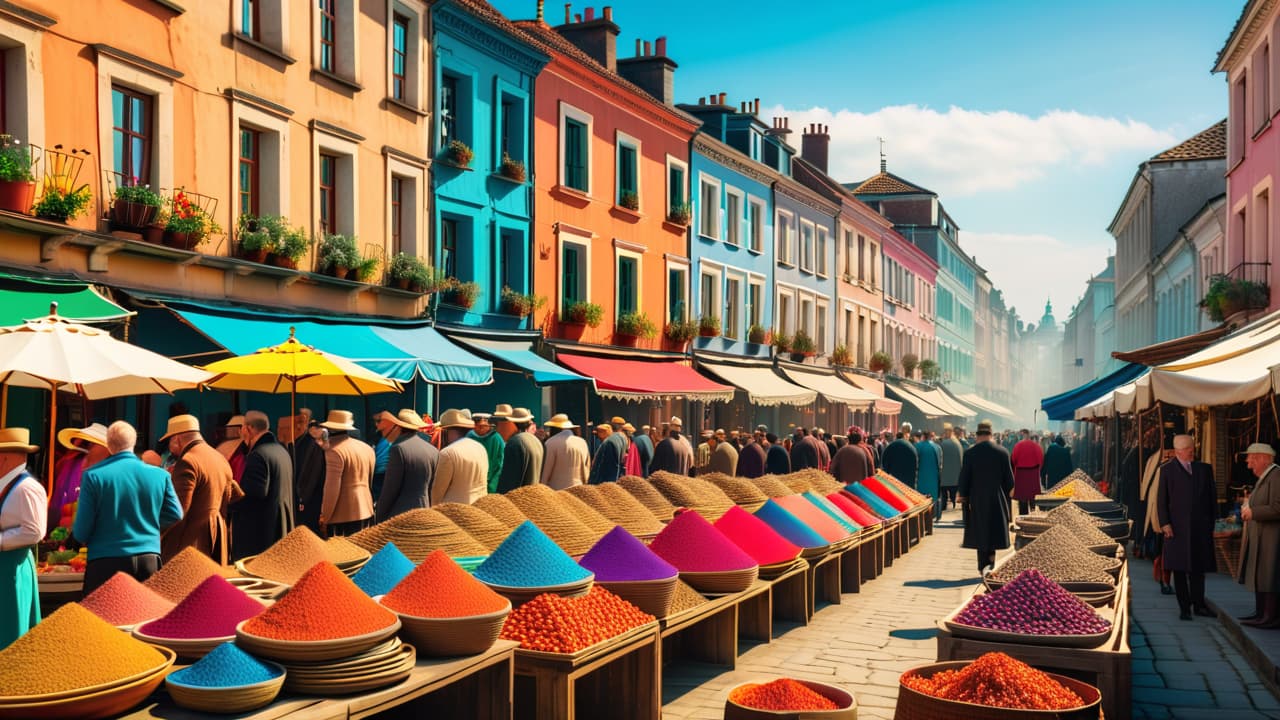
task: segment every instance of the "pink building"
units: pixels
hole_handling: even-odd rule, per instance
[[[881,285],[883,289],[883,341],[880,348],[898,363],[904,354],[916,354],[920,360],[937,358],[935,335],[935,299],[938,264],[925,252],[888,226],[882,226],[880,241],[883,257]]]

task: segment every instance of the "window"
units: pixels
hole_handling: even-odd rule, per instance
[[[407,58],[409,27],[409,19],[398,13],[393,13],[392,28],[392,55],[391,59],[392,97],[397,100],[405,102],[407,97]]]
[[[518,292],[526,292],[528,286],[527,255],[525,249],[525,236],[522,231],[511,229],[504,229],[499,234],[496,255],[500,260],[499,276],[500,286],[509,287]],[[498,297],[492,298],[496,306],[501,303],[500,293]]]
[[[751,197],[749,201],[749,212],[750,250],[762,254],[764,246],[764,228],[765,206],[761,200]]]
[[[638,165],[639,147],[638,143],[629,139],[625,139],[619,134],[616,155],[616,179],[617,195],[615,199],[615,205],[634,210],[639,208],[639,188]]]
[[[151,169],[152,97],[116,84],[112,89],[113,134],[114,170],[125,180],[136,178],[139,182],[152,182]]]
[[[764,327],[764,282],[763,278],[752,276],[749,280],[747,305],[748,303],[748,320],[750,325],[756,325]]]
[[[259,0],[241,0],[241,30],[243,34],[257,41],[261,41],[262,37],[259,15]]]
[[[561,128],[561,146],[560,150],[562,172],[560,181],[563,186],[586,193],[590,193],[590,144],[592,121],[591,116],[562,103],[560,120]]]
[[[679,211],[687,211],[687,166],[671,156],[667,156],[667,217],[671,217]]]
[[[260,187],[261,141],[261,132],[243,126],[240,130],[238,177],[239,210],[241,214],[259,215],[261,191]]]
[[[808,297],[801,297],[799,302],[798,331],[804,331],[812,340],[815,336],[812,326],[812,316],[814,305],[812,298]]]
[[[457,263],[459,222],[454,218],[442,217],[440,225],[440,235],[439,239],[441,263],[441,270],[446,277],[457,277],[458,269]]]
[[[1270,120],[1270,102],[1269,98],[1270,84],[1269,74],[1270,70],[1269,44],[1264,42],[1260,49],[1256,51],[1252,60],[1253,90],[1253,115],[1252,132],[1256,134],[1262,130]]]
[[[819,354],[825,353],[827,346],[828,322],[828,305],[824,303],[820,302],[816,304],[815,330],[814,337],[816,349]]]
[[[794,265],[793,254],[794,230],[791,214],[782,211],[778,211],[775,224],[776,254],[778,264],[789,265]]]
[[[741,246],[741,230],[743,222],[743,197],[741,193],[732,189],[726,189],[725,200],[725,219],[726,235],[725,239],[728,244],[735,246]]]
[[[813,272],[814,237],[815,229],[813,223],[802,220],[800,226],[800,236],[799,265],[801,270]]]
[[[718,240],[720,236],[720,224],[719,220],[720,206],[720,184],[715,180],[703,177],[700,184],[700,211],[699,234],[704,237]]]
[[[815,249],[815,270],[817,275],[826,277],[828,274],[828,261],[827,257],[828,249],[828,230],[824,227],[818,227],[816,232]]]
[[[699,292],[700,305],[699,309],[700,317],[714,317],[718,319],[722,317],[720,297],[721,297],[721,276],[719,270],[709,270],[704,268],[700,273]]]
[[[790,292],[779,291],[777,298],[775,315],[776,321],[776,325],[781,334],[789,336],[792,335],[794,325],[792,315],[793,297]]]
[[[494,120],[497,131],[493,170],[500,173],[504,156],[527,165],[526,137],[528,125],[526,110],[528,97],[511,86],[503,89],[500,93],[500,99],[497,105],[498,117]]]
[[[616,274],[617,288],[617,294],[616,307],[618,316],[636,313],[639,307],[638,290],[639,277],[638,258],[620,254],[617,258]]]
[[[338,22],[336,8],[337,0],[318,0],[319,14],[319,68],[325,72],[336,73],[337,64],[336,57],[337,26]]]
[[[588,246],[589,238],[567,239],[567,233],[561,233],[561,286],[560,299],[562,312],[577,303],[588,301],[588,256]]]
[[[405,185],[408,184],[405,178],[393,176],[391,180],[389,196],[390,210],[390,225],[391,249],[392,253],[405,252],[404,245],[404,198]]]
[[[681,265],[668,265],[667,292],[667,319],[669,323],[683,322],[687,316],[687,299],[688,267]]]
[[[449,74],[443,74],[440,87],[440,148],[446,148],[452,140],[458,139],[458,127],[459,77]]]
[[[321,154],[319,160],[319,186],[320,228],[323,234],[332,234],[337,233],[337,164],[338,158],[332,155]]]
[[[866,260],[867,256],[866,239],[863,235],[859,234],[857,238],[857,281],[864,282],[868,279],[866,272]]]
[[[725,299],[725,310],[723,316],[724,320],[722,330],[724,337],[731,339],[736,339],[740,338],[741,306],[742,301],[741,290],[741,279],[730,276],[726,279]]]

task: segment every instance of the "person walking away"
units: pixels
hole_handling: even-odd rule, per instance
[[[1035,496],[1041,492],[1042,469],[1044,464],[1044,453],[1037,439],[1033,438],[1028,429],[1021,429],[1021,439],[1013,447],[1011,459],[1014,470],[1014,498],[1018,503],[1018,514],[1023,515],[1034,509]]]
[[[626,442],[620,433],[615,433],[609,423],[600,423],[593,428],[600,443],[592,460],[588,482],[594,485],[606,482],[613,482],[623,475],[626,447]]]
[[[940,444],[942,452],[942,471],[940,481],[940,505],[938,515],[939,519],[949,500],[951,506],[955,508],[957,490],[964,449],[950,424],[944,424],[943,438]]]
[[[376,459],[375,452],[370,445],[350,435],[355,428],[353,412],[342,410],[330,410],[326,421],[320,425],[329,432],[329,447],[325,451],[325,477],[323,487],[319,521],[322,537],[344,536],[356,533],[372,524],[374,516],[374,509],[371,485]]]
[[[912,488],[916,488],[919,458],[915,448],[910,441],[912,426],[908,423],[903,423],[897,438],[886,447],[882,454],[882,466],[885,472]]]
[[[478,442],[486,450],[487,464],[487,493],[496,493],[505,455],[505,442],[500,434],[491,425],[492,413],[473,413],[471,419],[475,427],[467,433],[467,437]],[[511,407],[508,405],[499,405],[500,410]]]
[[[504,493],[521,486],[534,485],[540,482],[544,461],[545,451],[543,446],[530,431],[534,418],[531,412],[525,408],[515,408],[508,420],[516,430],[506,441],[502,473],[497,491]]]
[[[694,460],[692,449],[688,442],[682,437],[683,426],[681,418],[673,416],[668,424],[668,436],[658,443],[655,449],[654,457],[650,467],[650,473],[663,471],[679,475],[690,476],[693,468]]]
[[[222,439],[215,449],[226,458],[232,469],[233,479],[238,483],[242,477],[248,449],[243,440],[242,434],[244,415],[234,415],[226,423],[222,429]]]
[[[1161,593],[1167,595],[1174,594],[1170,572],[1165,569],[1163,555],[1164,537],[1159,517],[1157,500],[1161,474],[1160,468],[1174,457],[1172,449],[1164,449],[1152,453],[1148,458],[1141,481],[1141,498],[1145,506],[1144,523],[1143,554],[1150,556],[1153,561],[1153,574],[1160,586]]]
[[[940,514],[940,484],[942,461],[942,452],[938,445],[926,438],[924,432],[918,431],[919,438],[914,447],[918,458],[917,489],[920,493],[930,496],[933,500],[935,516]]]
[[[1267,443],[1253,443],[1245,450],[1247,467],[1259,479],[1252,493],[1246,500],[1241,511],[1241,517],[1245,522],[1242,540],[1240,568],[1237,580],[1255,594],[1256,606],[1254,614],[1243,618],[1243,622],[1252,626],[1270,629],[1280,627],[1280,468],[1275,464],[1275,449]]]
[[[624,461],[624,475],[643,477],[644,471],[641,459],[641,455],[635,435],[635,427],[628,422],[621,425],[621,433],[627,443]]]
[[[248,451],[240,484],[245,497],[230,507],[232,522],[232,560],[259,554],[290,532],[294,526],[293,503],[293,466],[288,452],[271,431],[268,417],[260,411],[249,411],[245,413],[241,436]]]
[[[431,486],[436,473],[440,452],[418,433],[426,426],[426,421],[414,410],[406,408],[393,415],[388,413],[383,417],[384,435],[389,444],[387,468],[382,488],[375,504],[375,521],[380,522],[410,510],[429,507]]]
[[[642,425],[640,433],[633,435],[632,440],[636,446],[640,461],[641,469],[641,477],[648,477],[655,449],[655,445],[651,436],[652,428],[648,425]]]
[[[29,430],[25,428],[0,428],[0,650],[4,649],[41,620],[34,548],[45,537],[48,499],[43,484],[27,471],[27,456],[39,451],[39,447],[29,443]]]
[[[1194,439],[1189,435],[1178,435],[1173,438],[1175,459],[1161,466],[1157,500],[1159,521],[1165,542],[1163,555],[1165,568],[1171,572],[1179,606],[1181,620],[1191,620],[1193,610],[1197,616],[1216,617],[1205,601],[1205,573],[1216,570],[1213,541],[1217,504],[1215,484],[1211,465],[1195,460]]]
[[[197,418],[191,415],[179,415],[169,419],[166,434],[159,439],[168,442],[169,452],[175,461],[171,473],[171,480],[182,511],[182,518],[163,532],[161,538],[161,563],[166,562],[188,547],[194,547],[221,565],[227,565],[229,546],[227,518],[229,505],[242,497],[243,492],[233,478],[231,466],[224,456],[203,440]]]
[[[996,550],[1009,548],[1009,501],[1015,484],[1009,453],[991,441],[991,424],[985,421],[978,423],[974,445],[964,452],[959,476],[957,501],[964,511],[964,530],[962,548],[976,549],[979,572],[994,564]]]
[[[1044,462],[1042,471],[1044,476],[1044,487],[1051,487],[1064,479],[1075,469],[1070,450],[1067,446],[1062,434],[1058,434],[1054,440],[1044,452]]]
[[[785,475],[791,473],[791,458],[787,448],[783,446],[776,435],[766,431],[765,435],[768,446],[766,454],[766,469],[768,474],[779,475]]]
[[[793,443],[790,453],[790,460],[791,472],[812,468],[818,468],[820,464],[820,453],[818,448],[819,442],[810,435],[805,427],[797,426],[793,431]]]
[[[833,459],[829,472],[837,481],[845,485],[861,481],[874,474],[868,454],[861,444],[862,436],[856,432],[851,432],[848,437],[849,443],[837,451]]]
[[[488,454],[484,445],[469,435],[476,423],[457,409],[448,409],[441,416],[439,424],[442,430],[443,448],[438,459],[435,477],[431,490],[431,506],[452,502],[471,504],[488,492]]]
[[[566,414],[556,414],[542,425],[557,432],[546,441],[543,463],[540,475],[541,482],[555,490],[562,490],[570,487],[587,483],[589,476],[590,452],[585,440],[573,431],[580,426],[573,423]]]
[[[714,431],[710,429],[705,429],[699,434],[703,442],[699,443],[695,451],[695,462],[693,475],[698,476],[709,472],[712,448],[711,442],[714,437]]]
[[[728,439],[723,429],[717,429],[712,439],[712,455],[708,471],[721,474],[731,477],[735,475],[739,458],[739,453],[732,443]]]
[[[755,478],[763,476],[766,470],[767,454],[765,447],[767,429],[762,425],[756,428],[750,441],[740,451],[737,465],[733,474],[738,477]]]
[[[307,420],[306,429],[300,433],[293,448],[294,478],[295,524],[306,526],[319,536],[319,516],[326,470],[324,453],[328,446],[328,430],[320,426],[319,421]]]

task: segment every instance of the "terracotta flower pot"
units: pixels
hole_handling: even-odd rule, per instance
[[[158,207],[137,202],[117,199],[112,204],[110,215],[110,221],[113,228],[136,231],[146,227],[154,220],[158,212]]]
[[[25,214],[29,213],[34,199],[35,183],[31,181],[0,181],[0,209]]]
[[[203,235],[199,233],[182,233],[165,230],[163,237],[163,243],[167,246],[177,249],[193,251],[202,239]]]
[[[268,252],[265,248],[256,248],[258,249],[247,250],[241,249],[239,254],[242,259],[257,263],[266,263]]]
[[[163,226],[155,225],[146,225],[140,230],[143,241],[158,245],[164,244],[164,237],[165,231]]]
[[[411,283],[411,279],[407,277],[402,277],[400,278],[394,278],[393,283],[396,288],[403,290],[409,289]]]
[[[267,259],[269,264],[286,269],[297,269],[297,262],[292,258],[285,255],[272,253],[268,255]]]
[[[340,279],[345,279],[351,269],[345,266],[339,265],[331,265],[328,269],[329,274],[334,277]]]

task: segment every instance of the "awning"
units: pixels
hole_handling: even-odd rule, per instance
[[[1138,393],[1137,409],[1144,409],[1159,401],[1186,407],[1229,405],[1248,402],[1274,391],[1273,369],[1280,361],[1280,311],[1267,316],[1217,343],[1178,361],[1151,368],[1149,393]]]
[[[976,417],[979,413],[959,400],[943,385],[938,385],[931,387],[923,388],[917,391],[919,395],[935,406],[947,411],[950,415],[958,417]]]
[[[854,409],[864,410],[871,409],[878,397],[844,380],[832,370],[825,372],[808,369],[801,369],[797,366],[780,362],[779,368],[788,379],[801,386],[815,391],[831,402],[843,403]]]
[[[1120,386],[1133,381],[1147,370],[1145,366],[1134,363],[1128,363],[1104,377],[1094,379],[1066,392],[1042,399],[1041,406],[1050,421],[1070,421],[1074,419],[1075,411],[1079,408],[1094,401]]]
[[[1147,397],[1150,391],[1150,377],[1149,371],[1142,374],[1135,380],[1106,393],[1077,409],[1075,413],[1075,420],[1088,420],[1099,418],[1131,413],[1136,410],[1139,397]]]
[[[1149,366],[1155,366],[1174,361],[1198,351],[1218,341],[1228,334],[1232,328],[1226,325],[1182,337],[1177,338],[1129,351],[1114,351],[1110,354],[1117,359]]]
[[[165,301],[167,309],[230,355],[244,355],[287,338],[292,326],[302,343],[342,356],[382,375],[404,382],[420,376],[427,382],[439,384],[484,385],[492,383],[492,363],[476,356],[451,343],[431,326],[419,323],[370,324],[368,320],[353,323],[350,318],[295,315],[236,308],[216,308],[193,303]],[[204,353],[203,361],[218,359],[216,355]]]
[[[1013,411],[999,404],[981,397],[975,394],[961,394],[956,396],[957,399],[973,408],[990,413],[1003,418],[1011,419],[1015,419],[1015,415]]]
[[[733,387],[716,383],[681,362],[672,360],[642,360],[588,356],[559,352],[556,357],[557,362],[594,379],[599,396],[626,401],[658,400],[677,397],[706,402],[730,402],[735,391]]]
[[[0,326],[22,325],[26,320],[38,319],[49,315],[52,301],[58,303],[58,314],[67,319],[82,323],[114,321],[130,317],[132,313],[104,297],[84,282],[44,278],[31,278],[0,272]]]
[[[709,361],[698,359],[698,369],[710,373],[717,378],[733,385],[745,392],[752,403],[761,406],[794,405],[798,406],[809,405],[815,401],[817,393],[788,381],[775,373],[771,365],[754,364],[742,365]]]
[[[894,381],[886,381],[886,391],[896,397],[904,403],[913,407],[925,417],[944,417],[951,414],[947,411],[939,408],[923,398],[915,388],[910,388]]]
[[[446,336],[465,347],[529,375],[532,379],[535,385],[541,386],[571,382],[591,382],[591,378],[574,373],[540,356],[533,351],[531,341],[518,340],[510,341],[471,337],[449,333]]]
[[[896,415],[900,413],[902,408],[902,402],[885,397],[885,384],[882,380],[855,373],[843,372],[839,374],[843,379],[863,390],[877,396],[877,399],[873,408],[878,414],[891,415]]]

